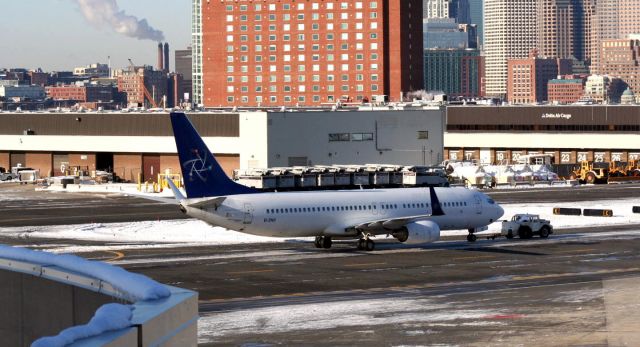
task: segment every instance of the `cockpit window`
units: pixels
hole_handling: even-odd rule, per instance
[[[487,202],[492,205],[496,203],[495,202],[493,199],[489,198],[487,198]]]

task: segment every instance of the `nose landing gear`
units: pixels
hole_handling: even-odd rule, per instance
[[[475,242],[477,240],[477,236],[474,234],[475,230],[476,229],[468,229],[469,234],[467,236],[467,241],[470,242]]]
[[[332,240],[331,237],[325,236],[316,236],[315,241],[314,239],[314,244],[316,248],[323,248],[327,249],[331,248],[332,244]]]

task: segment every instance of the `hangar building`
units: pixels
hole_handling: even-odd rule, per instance
[[[414,165],[437,165],[443,160],[445,109],[435,107],[404,110],[335,111],[321,110],[288,111],[192,112],[188,115],[209,147],[216,155],[229,176],[234,169],[241,169],[302,165],[362,164],[371,163]],[[135,182],[141,173],[143,180],[152,179],[160,172],[179,172],[179,166],[168,113],[102,112],[86,113],[36,112],[5,113],[0,113],[0,167],[9,168],[20,164],[40,170],[41,177],[61,175],[64,169],[78,167],[87,171],[101,170],[112,171],[123,180]]]

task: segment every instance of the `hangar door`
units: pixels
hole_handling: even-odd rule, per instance
[[[160,171],[160,155],[148,154],[143,154],[143,181],[148,181],[157,182],[157,176]]]
[[[16,167],[18,163],[22,165],[22,166],[26,166],[26,157],[25,153],[11,153],[10,156],[10,166],[12,167]],[[10,170],[9,167],[8,170]]]

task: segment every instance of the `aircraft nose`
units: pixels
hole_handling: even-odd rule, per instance
[[[497,220],[500,218],[504,215],[504,209],[499,205],[497,205],[496,207],[497,217],[494,219]]]

